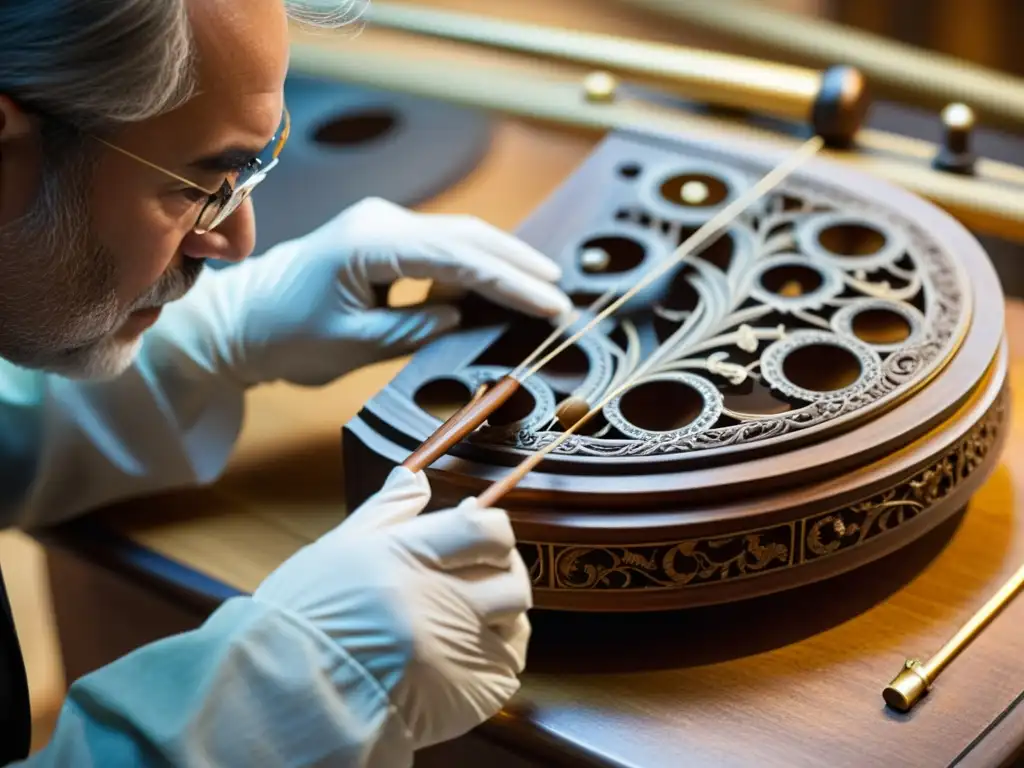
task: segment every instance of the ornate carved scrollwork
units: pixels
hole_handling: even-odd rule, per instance
[[[579,346],[585,369],[577,382],[556,381],[543,373],[529,381],[533,407],[517,421],[482,427],[473,437],[474,442],[530,450],[540,449],[558,436],[557,408],[568,396],[597,403],[643,365],[644,377],[603,409],[603,427],[590,434],[575,435],[556,450],[556,454],[604,457],[638,457],[699,452],[727,446],[757,443],[817,426],[900,399],[936,372],[956,349],[969,313],[963,276],[951,254],[917,224],[892,210],[818,182],[794,179],[733,222],[725,236],[634,299]],[[596,213],[581,236],[567,240],[561,260],[567,269],[566,288],[592,296],[642,273],[717,212],[759,174],[753,168],[685,158],[642,166],[627,162],[616,180],[615,205]],[[462,369],[444,375],[467,380],[494,373],[469,361]],[[677,413],[666,412],[664,404],[674,404]]]
[[[610,136],[517,231],[525,241],[556,259],[563,269],[562,286],[582,308],[607,292],[618,298],[650,273],[660,275],[529,378],[485,423],[432,465],[432,483],[440,505],[490,487],[532,452],[549,445],[598,401],[602,409],[515,486],[506,499],[536,590],[538,607],[566,610],[652,610],[718,602],[792,588],[874,560],[914,540],[947,518],[992,470],[1006,410],[1006,357],[998,279],[981,246],[958,223],[909,194],[824,164],[807,165],[727,224],[721,236],[661,274],[658,264],[774,165],[756,152],[737,152],[708,143],[631,132]],[[398,464],[483,382],[515,369],[551,334],[551,326],[466,297],[462,329],[424,348],[351,425],[353,465],[361,459]]]
[[[926,468],[880,492],[850,505],[779,524],[724,537],[621,546],[594,546],[524,542],[519,546],[536,588],[562,590],[665,590],[698,588],[708,584],[751,577],[831,557],[888,534],[944,500],[986,460],[1007,420],[1008,395],[1004,389],[984,416],[955,446]]]

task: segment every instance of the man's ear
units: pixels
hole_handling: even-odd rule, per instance
[[[0,94],[0,144],[24,138],[31,134],[33,130],[33,124],[27,112],[23,109],[12,99],[6,95]]]
[[[36,123],[28,112],[8,96],[0,94],[0,227],[24,213],[34,195],[38,184],[41,159]]]

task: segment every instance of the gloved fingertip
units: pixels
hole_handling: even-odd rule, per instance
[[[393,485],[404,484],[412,482],[416,474],[411,470],[399,464],[391,470],[385,481],[384,487],[389,487]]]
[[[554,311],[552,315],[560,319],[567,317],[575,311],[575,307],[570,297],[559,289],[557,296],[553,297],[552,304]]]
[[[551,321],[553,326],[558,327],[567,326],[577,321],[579,317],[579,312],[570,300],[568,307],[564,309],[556,315],[552,316]]]
[[[538,278],[550,283],[557,283],[563,277],[563,270],[557,263],[547,256],[535,249],[531,249],[534,257],[533,262],[536,268],[536,273]]]
[[[430,307],[429,312],[433,321],[434,325],[430,332],[436,333],[446,331],[458,327],[462,319],[461,312],[456,306],[445,304],[438,304]]]
[[[562,279],[564,272],[560,265],[542,254],[544,271],[543,278],[552,283],[557,283]]]
[[[565,317],[574,311],[575,307],[571,299],[566,293],[556,286],[541,282],[534,282],[533,287],[523,295],[532,305],[534,314],[552,319]]]
[[[418,492],[429,495],[430,491],[429,482],[424,471],[420,470],[415,472],[399,464],[391,471],[386,479],[382,489],[389,491],[399,489],[408,490],[412,492]]]

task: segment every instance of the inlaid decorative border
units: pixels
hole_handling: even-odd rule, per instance
[[[519,549],[530,570],[533,586],[538,589],[570,591],[679,590],[759,576],[829,558],[861,546],[893,531],[944,500],[984,463],[1004,428],[1008,409],[1008,387],[1003,388],[987,412],[960,441],[931,465],[885,490],[856,503],[789,522],[721,537],[621,546],[605,546],[520,542]]]

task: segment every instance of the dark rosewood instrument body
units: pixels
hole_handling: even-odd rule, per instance
[[[353,508],[378,489],[393,466],[428,467],[434,509],[483,495],[564,435],[566,411],[602,404],[591,422],[559,444],[501,496],[498,505],[509,512],[540,609],[606,612],[667,610],[735,601],[799,587],[867,566],[919,539],[961,510],[998,464],[1009,417],[1001,284],[984,249],[957,220],[907,191],[818,158],[808,162],[737,217],[720,237],[631,297],[620,308],[533,375],[502,382],[551,332],[551,327],[468,296],[460,303],[464,326],[423,348],[343,429],[346,501]],[[783,161],[790,151],[769,144],[728,145],[653,132],[614,132],[516,231],[517,237],[560,263],[563,288],[581,310],[610,289],[625,293],[657,264]]]

